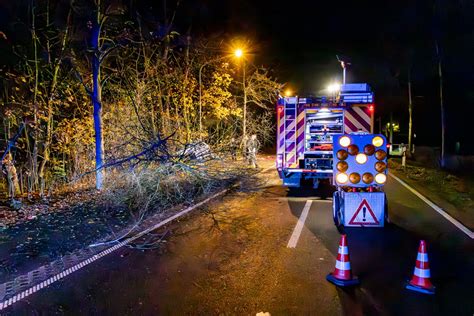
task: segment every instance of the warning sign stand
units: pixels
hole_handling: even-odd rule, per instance
[[[382,192],[343,192],[344,197],[343,198],[344,204],[343,208],[344,212],[344,226],[363,227],[384,227],[384,216],[385,194]]]

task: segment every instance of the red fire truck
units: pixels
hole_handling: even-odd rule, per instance
[[[313,187],[317,188],[321,180],[329,181],[333,176],[333,135],[346,133],[361,132],[373,133],[374,113],[374,95],[367,83],[351,83],[341,85],[339,92],[334,97],[282,97],[278,99],[276,108],[277,116],[277,151],[276,166],[284,185],[290,187],[300,187],[304,181],[312,183]]]

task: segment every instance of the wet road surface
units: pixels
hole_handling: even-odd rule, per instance
[[[340,235],[332,221],[330,191],[327,187],[316,193],[311,190],[290,191],[282,187],[274,170],[269,170],[261,176],[265,180],[258,189],[248,192],[234,192],[164,229],[169,232],[166,242],[160,249],[143,251],[125,248],[99,260],[64,279],[12,306],[6,312],[12,314],[180,315],[205,315],[220,314],[251,315],[262,311],[277,315],[401,315],[472,315],[474,311],[474,242],[397,182],[390,178],[386,187],[392,224],[382,229],[378,228],[365,229],[357,228],[346,228],[353,272],[361,279],[361,286],[350,289],[337,288],[325,280],[326,273],[333,271]],[[403,289],[413,270],[420,238],[427,240],[432,279],[437,288],[434,296],[424,295]],[[294,249],[287,247],[308,200],[312,200]]]

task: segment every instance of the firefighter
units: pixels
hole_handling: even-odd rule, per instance
[[[251,165],[253,169],[254,168],[258,168],[257,161],[257,157],[256,157],[260,144],[255,134],[253,134],[250,138],[247,144],[247,156],[249,165]]]

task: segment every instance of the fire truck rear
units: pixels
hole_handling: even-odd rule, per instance
[[[299,187],[304,183],[311,183],[315,189],[322,180],[329,181],[333,176],[333,135],[356,132],[364,132],[373,133],[374,109],[374,96],[368,84],[351,83],[342,85],[338,94],[333,97],[281,97],[277,103],[277,155],[276,166],[284,185],[290,187]]]

